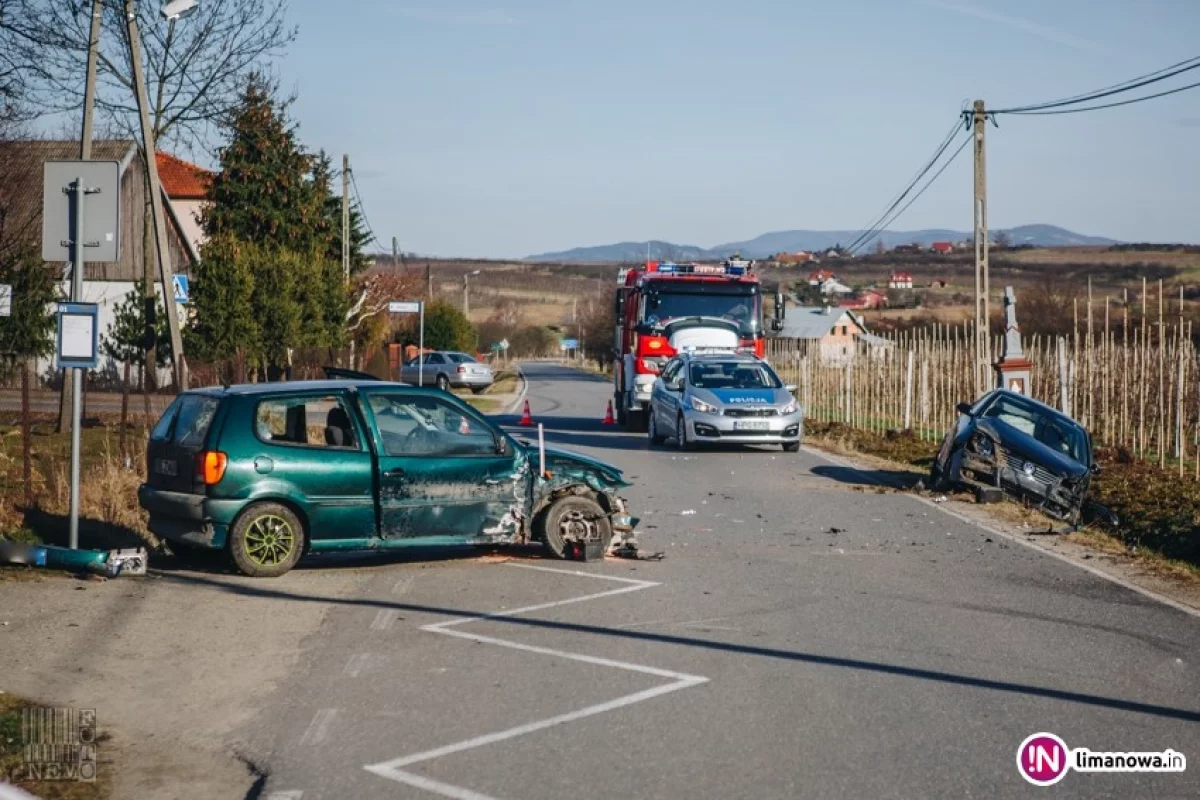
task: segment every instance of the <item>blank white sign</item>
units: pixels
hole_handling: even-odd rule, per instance
[[[91,359],[95,357],[93,349],[95,340],[94,333],[95,316],[88,314],[77,314],[63,313],[61,325],[62,332],[61,357],[65,359]]]

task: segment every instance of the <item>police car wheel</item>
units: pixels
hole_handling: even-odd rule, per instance
[[[662,445],[666,438],[660,434],[658,430],[658,425],[652,408],[649,412],[648,427],[648,437],[651,445]]]
[[[677,417],[676,428],[676,440],[678,448],[685,451],[694,449],[694,444],[689,439],[687,433],[686,422],[682,414]]]
[[[785,452],[793,453],[800,451],[800,442],[787,442],[783,443],[782,447]]]

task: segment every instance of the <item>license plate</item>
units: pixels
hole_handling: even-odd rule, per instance
[[[763,431],[770,429],[767,421],[754,420],[742,420],[734,422],[734,431],[742,430]]]
[[[155,464],[155,473],[170,477],[177,477],[177,464],[174,460],[164,459],[156,459]]]

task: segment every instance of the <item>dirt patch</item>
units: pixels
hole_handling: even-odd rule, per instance
[[[146,578],[86,581],[49,574],[41,581],[0,581],[0,689],[41,703],[96,709],[99,729],[110,737],[102,752],[117,765],[112,776],[113,796],[145,798],[243,797],[258,778],[241,755],[240,733],[269,699],[303,652],[305,638],[318,629],[331,603],[354,590],[362,576],[355,570],[297,570],[277,580],[263,581],[216,573],[156,570]]]

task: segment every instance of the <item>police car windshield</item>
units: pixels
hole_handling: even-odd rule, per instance
[[[772,370],[764,364],[745,361],[720,362],[716,361],[703,361],[690,364],[689,376],[691,384],[694,388],[713,389],[775,389],[782,388],[782,383]]]

